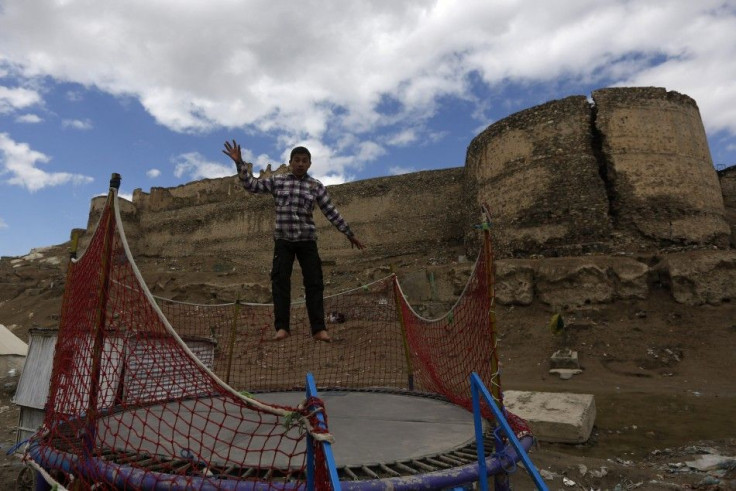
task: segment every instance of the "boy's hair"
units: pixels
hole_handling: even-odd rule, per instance
[[[311,161],[311,154],[309,150],[305,147],[303,146],[299,146],[292,149],[289,161],[290,159],[290,162],[294,155],[301,154],[307,155],[310,161]]]

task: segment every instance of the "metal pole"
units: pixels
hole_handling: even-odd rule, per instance
[[[332,449],[331,443],[325,441],[321,443],[323,447],[328,472],[333,491],[341,491],[341,486]],[[307,489],[314,490],[314,474],[315,458],[313,450],[313,444],[311,435],[307,434],[307,460],[308,464],[307,471]],[[306,391],[307,399],[318,396],[316,385],[311,371],[306,377]],[[315,415],[322,430],[326,429],[325,416],[320,412]],[[313,406],[308,409],[313,411]]]

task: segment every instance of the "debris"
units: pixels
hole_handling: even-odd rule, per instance
[[[541,477],[546,480],[553,480],[555,477],[559,476],[555,473],[544,469],[540,469],[539,472]]]
[[[330,323],[344,323],[346,319],[344,314],[336,311],[331,311],[327,316],[326,320]]]
[[[719,469],[722,469],[724,464],[732,463],[736,466],[736,459],[719,455],[712,455],[704,455],[694,461],[686,461],[685,464],[689,467],[701,471],[707,471]]]
[[[708,475],[710,476],[705,476],[698,484],[698,486],[705,486],[718,485],[720,484],[720,480],[718,478]]]
[[[601,478],[605,477],[608,473],[607,467],[603,466],[598,470],[590,470],[589,475],[595,478]]]

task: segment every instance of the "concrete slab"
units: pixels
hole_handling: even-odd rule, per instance
[[[594,425],[596,414],[596,408],[593,394],[535,392],[504,390],[504,404],[511,412],[527,421],[530,425],[534,435],[539,441],[570,443],[581,443],[587,441]]]
[[[549,369],[549,373],[553,375],[557,375],[563,380],[567,380],[571,379],[573,375],[577,375],[582,373],[584,371],[581,369],[563,369]]]
[[[566,349],[564,350],[559,350],[553,353],[550,359],[550,368],[555,369],[579,369],[580,367],[578,356],[578,352],[572,350]]]

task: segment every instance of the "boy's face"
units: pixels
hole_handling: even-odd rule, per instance
[[[304,176],[307,172],[311,165],[311,161],[310,157],[306,154],[294,154],[291,158],[289,162],[292,172],[295,176],[300,178]]]

